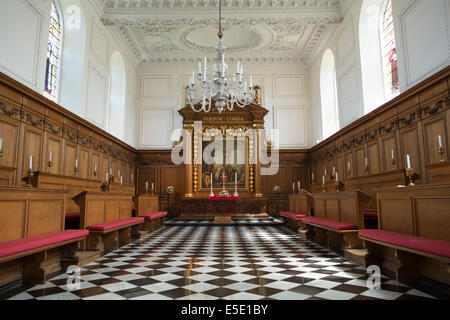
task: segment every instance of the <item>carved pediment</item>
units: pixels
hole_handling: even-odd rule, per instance
[[[213,106],[211,111],[207,113],[203,112],[196,112],[188,105],[178,111],[183,118],[183,122],[184,126],[193,125],[194,121],[202,121],[203,126],[214,126],[221,127],[225,126],[230,127],[236,126],[259,127],[264,127],[264,118],[267,114],[268,110],[257,104],[251,104],[245,107],[241,108],[235,105],[232,111],[225,110],[220,114],[215,107],[215,103],[213,100]],[[196,105],[196,109],[199,109],[201,104]]]

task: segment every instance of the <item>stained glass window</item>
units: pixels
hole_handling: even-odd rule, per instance
[[[44,95],[51,100],[56,101],[57,97],[58,85],[58,81],[60,65],[60,57],[62,34],[60,15],[58,12],[54,2],[52,0],[50,19],[49,34],[47,52],[45,82]]]
[[[382,23],[381,32],[382,48],[384,71],[385,88],[387,96],[392,97],[399,93],[398,61],[397,56],[394,25],[392,7],[392,1],[388,0],[383,8]]]

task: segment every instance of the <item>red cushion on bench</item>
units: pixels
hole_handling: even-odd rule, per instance
[[[299,219],[307,217],[308,216],[304,214],[300,214],[291,212],[280,212],[280,215],[286,217],[294,219]]]
[[[152,213],[145,214],[140,216],[143,217],[146,219],[150,219],[150,220],[158,218],[165,216],[167,216],[167,212],[154,212]]]
[[[93,231],[105,231],[116,228],[128,225],[133,223],[142,222],[144,221],[144,218],[140,217],[130,217],[132,218],[127,218],[125,219],[108,222],[103,223],[89,226],[88,225],[87,229]]]
[[[88,235],[88,230],[65,230],[46,234],[4,242],[0,242],[0,257],[3,257],[46,246],[74,239]]]
[[[385,242],[390,244],[399,246],[415,250],[426,252],[440,256],[450,258],[450,242],[445,241],[419,237],[398,233],[382,230],[361,230],[357,233],[361,236],[377,241]]]
[[[340,222],[321,218],[313,217],[305,217],[307,218],[302,218],[303,223],[310,223],[325,227],[330,229],[339,230],[337,231],[348,230],[354,230],[358,229],[356,225],[350,224],[344,222]]]
[[[366,217],[374,218],[377,219],[378,217],[378,212],[376,211],[364,211],[363,214]]]

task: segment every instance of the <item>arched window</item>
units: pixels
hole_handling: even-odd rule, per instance
[[[395,36],[395,32],[392,8],[392,0],[387,0],[382,8],[381,21],[381,44],[383,61],[385,92],[387,98],[389,99],[399,94],[399,86],[398,63]]]
[[[339,130],[338,105],[337,101],[336,76],[335,61],[333,53],[330,49],[325,51],[322,61],[320,75],[321,106],[322,114],[323,141]]]
[[[124,126],[126,95],[126,74],[125,65],[121,54],[116,50],[111,57],[110,91],[109,104],[109,112],[108,131],[119,139],[123,139],[124,133]]]
[[[61,54],[62,34],[62,29],[61,16],[57,9],[56,5],[54,1],[52,1],[51,6],[50,19],[49,34],[47,52],[46,70],[45,77],[44,91],[44,95],[51,100],[57,101],[58,93],[58,82],[60,71],[60,67],[61,63],[60,58]]]

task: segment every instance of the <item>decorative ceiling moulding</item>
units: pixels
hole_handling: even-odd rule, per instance
[[[225,33],[224,44],[227,48],[227,56],[231,63],[239,59],[246,63],[269,64],[291,63],[308,65],[322,40],[334,30],[342,20],[340,5],[341,1],[301,0],[276,0],[265,1],[257,0],[224,0],[224,18],[222,22]],[[91,0],[101,3],[104,9],[101,20],[120,39],[138,64],[166,63],[170,64],[185,63],[194,63],[206,56],[212,60],[216,44],[211,42],[211,38],[215,33],[213,28],[217,28],[217,7],[220,0],[174,0]]]
[[[99,6],[103,6],[105,12],[111,11],[122,10],[153,9],[184,9],[188,8],[197,9],[217,9],[220,0],[96,0]],[[225,10],[238,10],[243,8],[260,9],[284,9],[288,8],[309,9],[334,9],[341,12],[341,0],[224,0],[223,5]]]

